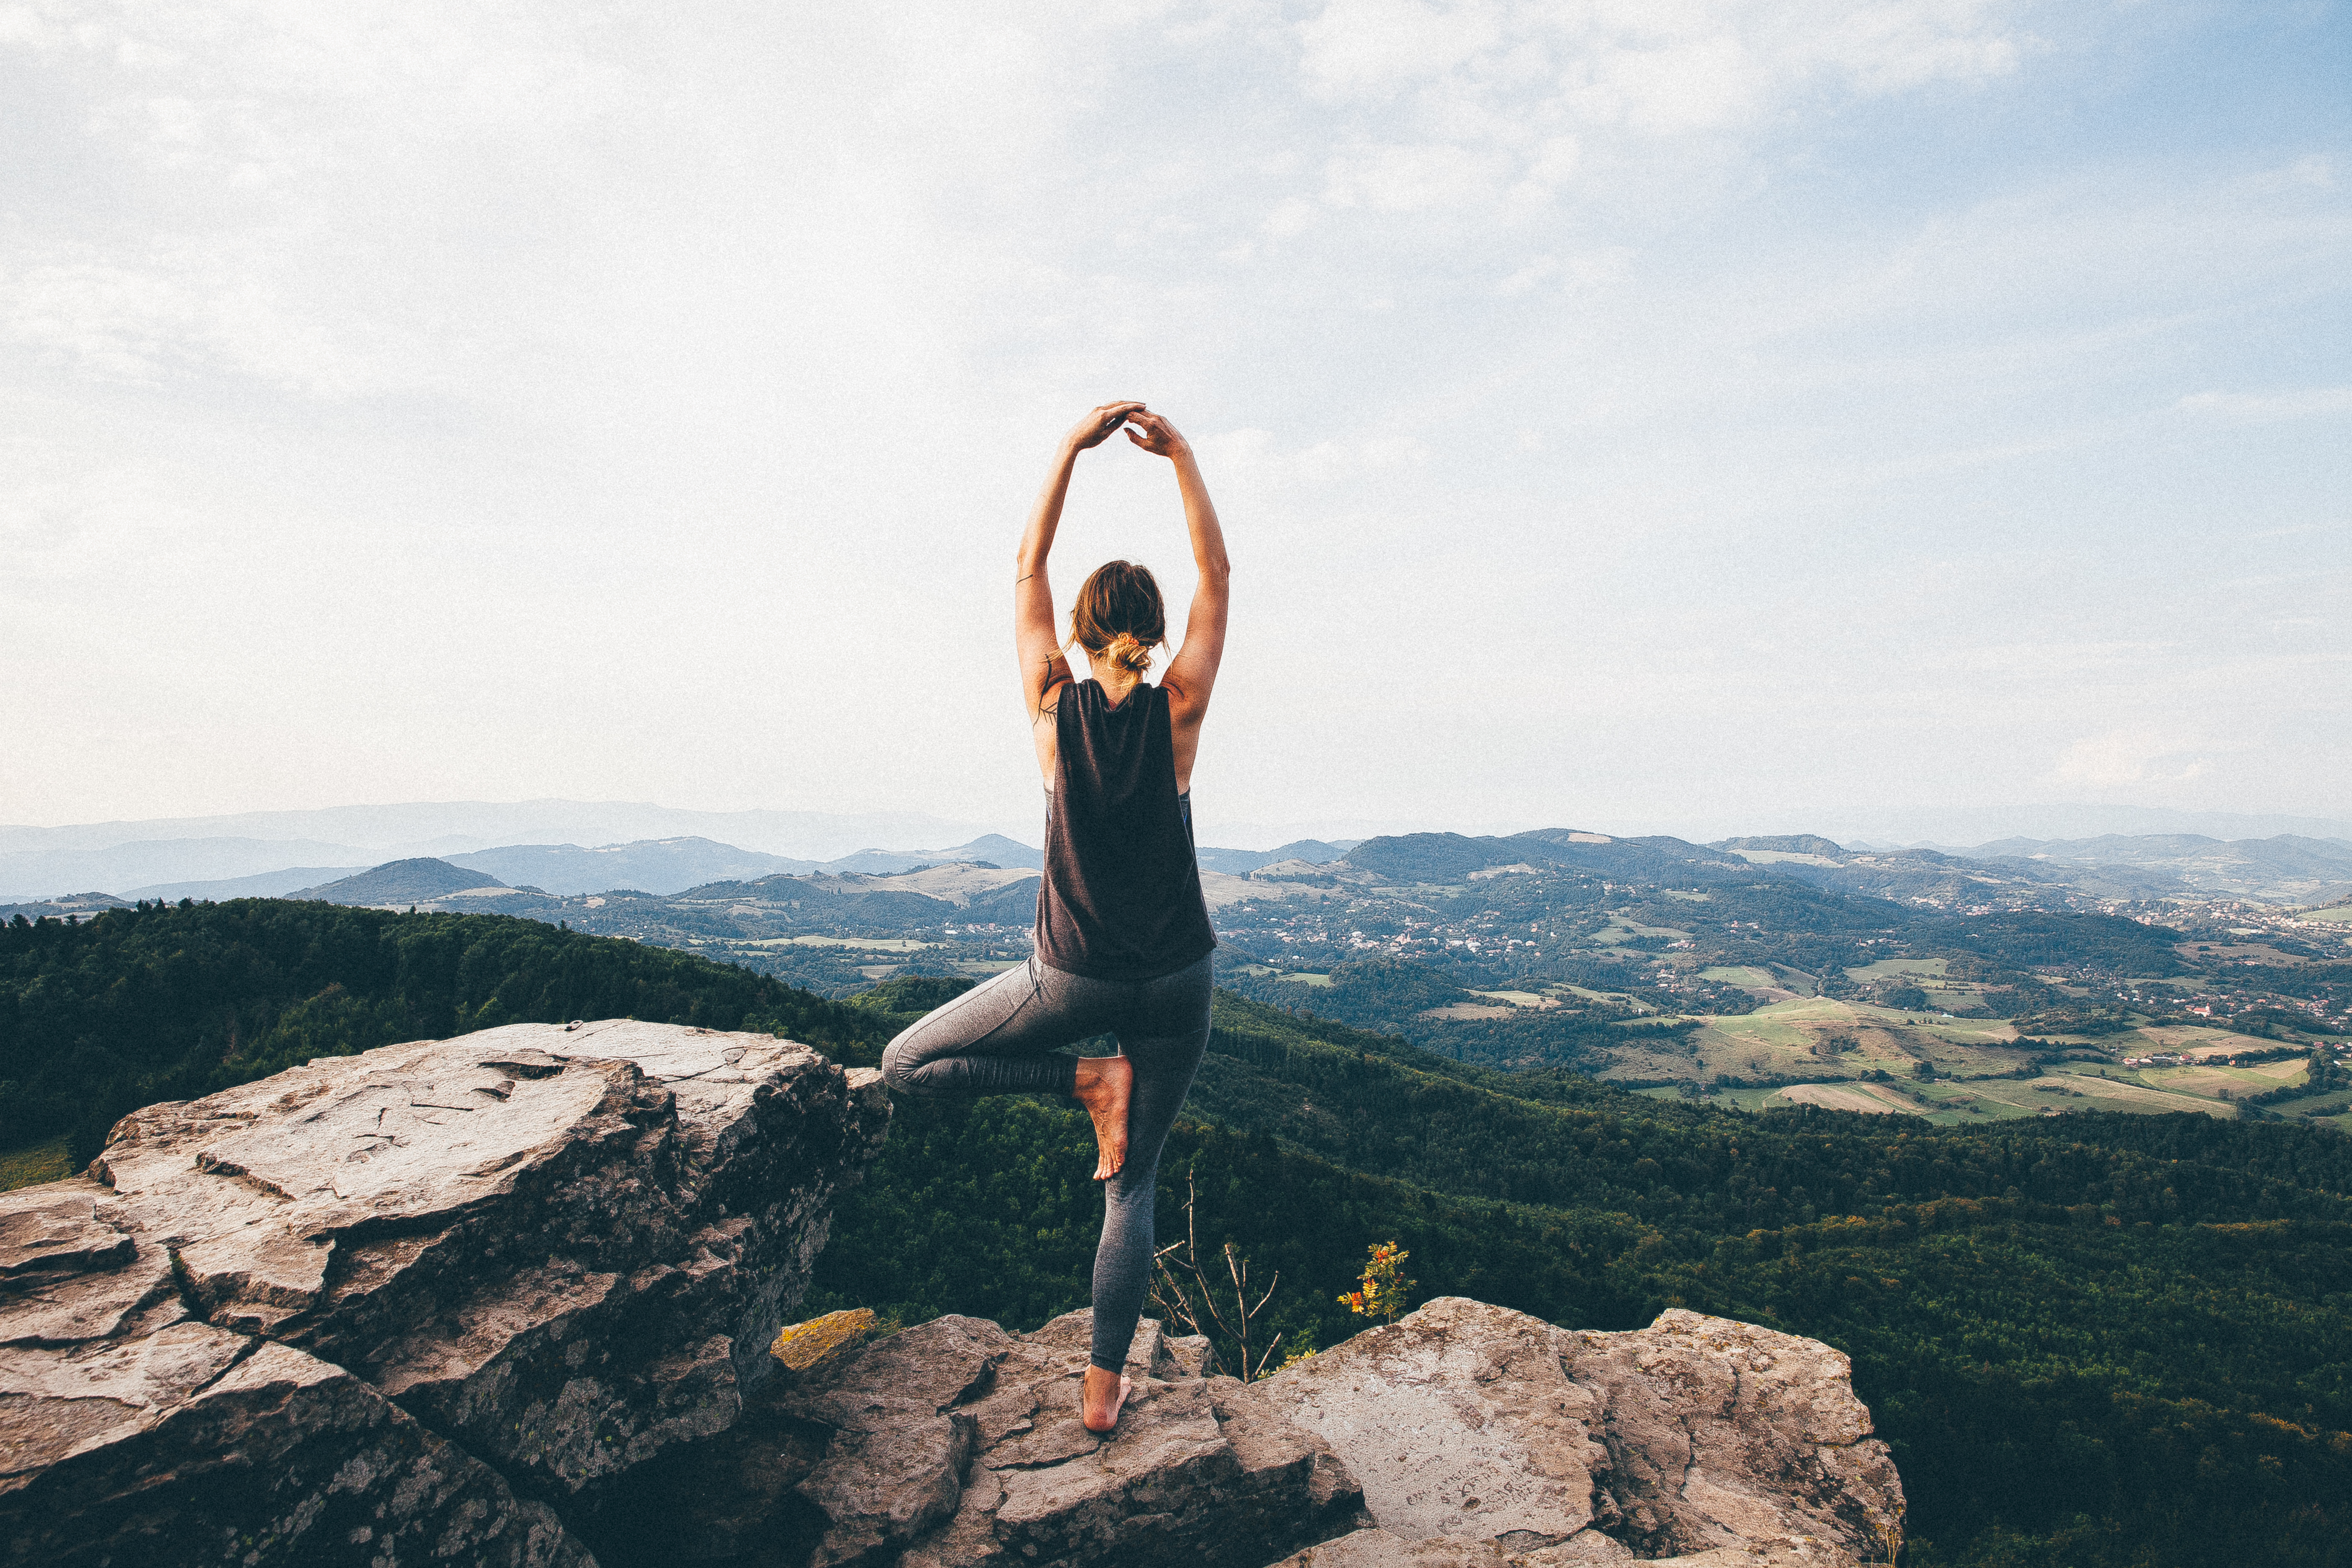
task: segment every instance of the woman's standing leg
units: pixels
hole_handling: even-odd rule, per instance
[[[1154,1214],[1160,1154],[1204,1053],[1208,1034],[1213,959],[1207,957],[1179,973],[1126,989],[1139,994],[1118,1027],[1121,1050],[1133,1062],[1134,1080],[1128,1113],[1129,1145],[1125,1165],[1106,1185],[1107,1209],[1094,1271],[1091,1365],[1115,1375],[1124,1363],[1148,1290],[1155,1247]]]

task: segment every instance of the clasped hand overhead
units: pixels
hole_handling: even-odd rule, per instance
[[[1148,410],[1144,402],[1117,402],[1097,407],[1083,417],[1066,440],[1074,450],[1087,450],[1104,442],[1113,432],[1125,426],[1130,442],[1144,451],[1171,458],[1187,445],[1182,437],[1164,417]]]

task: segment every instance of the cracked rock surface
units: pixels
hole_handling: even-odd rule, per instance
[[[950,1316],[872,1345],[822,1384],[785,1394],[782,1408],[829,1434],[823,1456],[796,1489],[818,1517],[812,1568],[904,1563],[908,1568],[961,1568],[990,1562],[1057,1568],[1118,1563],[1123,1568],[1257,1568],[1296,1548],[1365,1523],[1358,1488],[1328,1448],[1232,1378],[1198,1376],[1202,1343],[1163,1339],[1156,1322],[1141,1325],[1127,1367],[1135,1387],[1114,1434],[1095,1435],[1081,1423],[1080,1393],[1091,1328],[1090,1313],[1079,1310],[1022,1336],[979,1320]]]
[[[1392,1325],[1372,1330],[1252,1386],[1252,1392],[1294,1424],[1325,1440],[1360,1482],[1374,1527],[1300,1552],[1283,1568],[1565,1568],[1571,1563],[1649,1560],[1707,1568],[1761,1563],[1839,1567],[1889,1559],[1901,1540],[1901,1480],[1852,1389],[1847,1358],[1824,1344],[1738,1322],[1674,1309],[1644,1330],[1615,1333],[1559,1330],[1525,1314],[1458,1298],[1439,1298]]]
[[[589,1563],[580,1535],[627,1496],[631,1474],[667,1450],[728,1431],[771,1366],[764,1353],[825,1241],[834,1200],[879,1147],[889,1112],[877,1073],[843,1070],[807,1047],[770,1037],[616,1020],[579,1026],[524,1025],[325,1059],[201,1100],[147,1108],[119,1123],[89,1175],[0,1195],[0,1562],[163,1563],[215,1562]]]

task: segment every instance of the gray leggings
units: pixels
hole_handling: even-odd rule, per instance
[[[1123,1366],[1147,1293],[1155,1246],[1156,1175],[1160,1155],[1203,1054],[1209,1033],[1212,958],[1172,974],[1141,983],[1097,980],[1053,969],[1033,957],[1023,966],[1003,972],[933,1012],[900,1034],[884,1052],[883,1072],[892,1090],[922,1097],[961,1098],[1015,1092],[1073,1093],[1077,1059],[1058,1048],[1110,1031],[1135,1068],[1126,1163],[1106,1186],[1107,1210],[1093,1274],[1092,1365],[1115,1373]]]

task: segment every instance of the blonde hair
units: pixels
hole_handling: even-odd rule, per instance
[[[1165,643],[1165,609],[1155,578],[1146,566],[1118,559],[1098,567],[1082,584],[1071,612],[1071,641],[1086,650],[1090,659],[1102,659],[1139,677],[1150,670],[1154,649]]]

